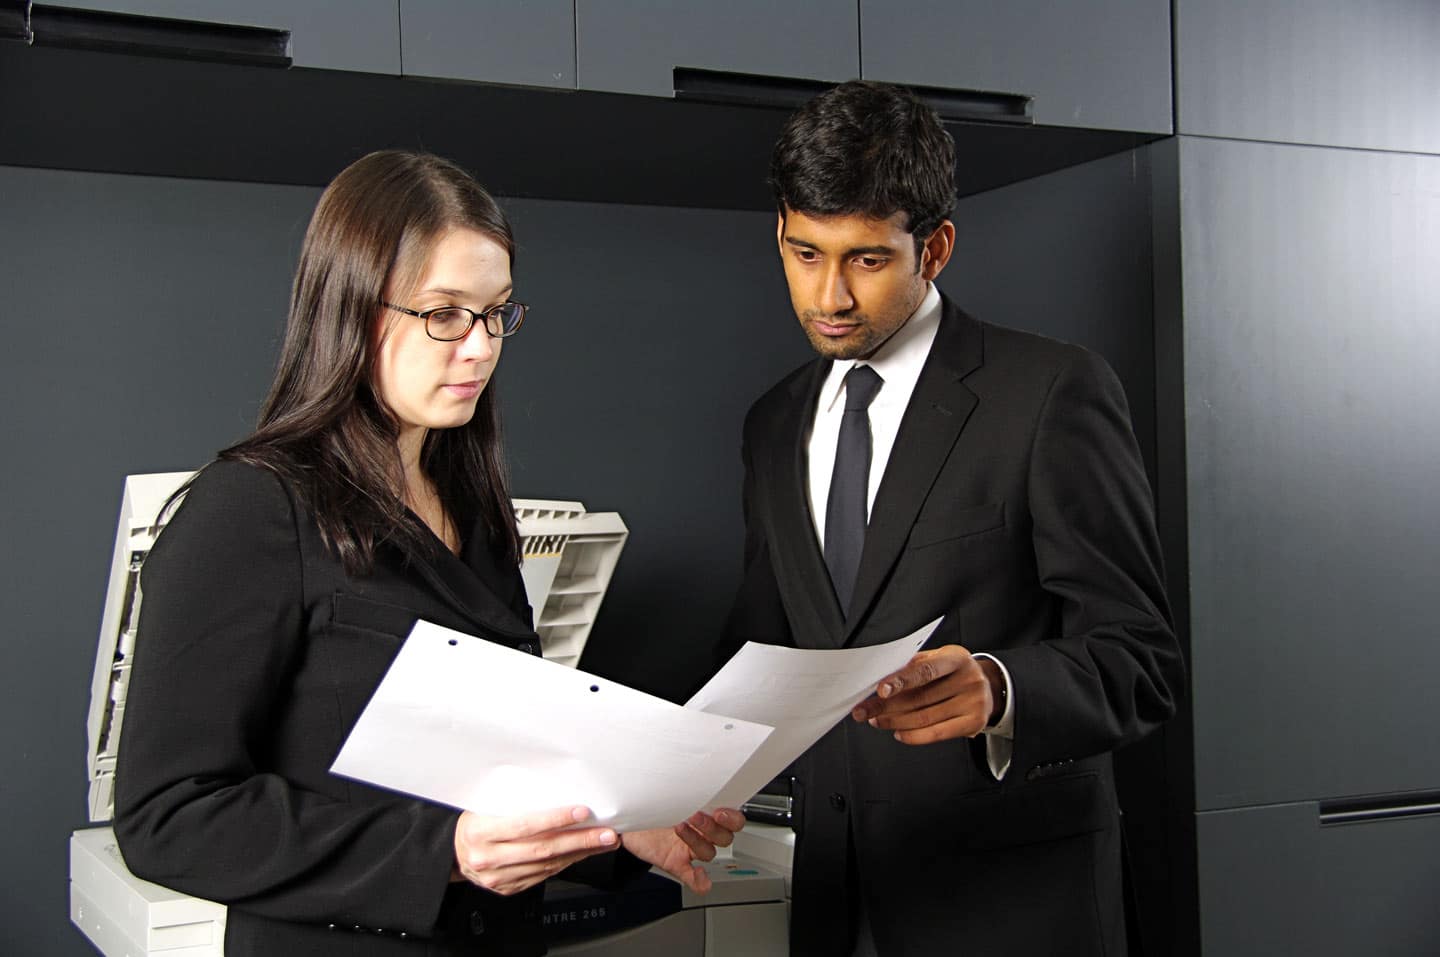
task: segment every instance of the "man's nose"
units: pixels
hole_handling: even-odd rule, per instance
[[[846,312],[854,307],[854,301],[849,291],[845,277],[839,269],[830,269],[823,277],[817,305],[824,313],[833,315]]]

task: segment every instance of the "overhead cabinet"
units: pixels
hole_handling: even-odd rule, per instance
[[[399,75],[401,69],[398,0],[347,0],[343,5],[325,0],[47,0],[42,7],[123,14],[196,23],[266,28],[290,32],[290,56],[293,66]]]
[[[1032,98],[1030,118],[1038,125],[1169,134],[1172,128],[1170,4],[1164,0],[1088,0],[1084,4],[1039,0],[859,0],[862,75],[868,79],[927,87],[1023,95]]]
[[[585,90],[669,97],[675,93],[674,73],[677,68],[758,76],[840,82],[860,75],[859,26],[854,0],[729,0],[724,4],[687,0],[628,0],[624,3],[575,0],[578,86]]]
[[[1176,18],[1176,50],[1179,132],[1187,134],[1395,151],[1440,153],[1440,3],[1416,0],[1178,0]]]
[[[521,4],[508,0],[473,0],[461,4],[448,0],[399,0],[404,75],[566,89],[575,89],[575,0],[529,0]]]

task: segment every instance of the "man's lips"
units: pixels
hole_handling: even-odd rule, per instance
[[[811,326],[823,335],[836,337],[845,335],[859,327],[859,323],[835,323],[820,319],[811,319]]]

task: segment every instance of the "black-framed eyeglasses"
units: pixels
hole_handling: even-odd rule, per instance
[[[427,336],[438,341],[456,341],[465,337],[477,321],[483,321],[483,327],[492,338],[504,338],[514,334],[520,327],[525,317],[527,305],[513,301],[508,301],[478,313],[463,307],[455,306],[444,306],[422,311],[417,311],[387,302],[381,301],[383,305],[398,312],[423,319]]]

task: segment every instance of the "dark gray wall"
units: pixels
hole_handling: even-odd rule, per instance
[[[0,426],[8,473],[0,513],[0,576],[10,660],[0,679],[0,860],[0,954],[71,956],[94,952],[67,922],[67,841],[69,830],[86,824],[86,712],[103,596],[125,473],[193,468],[248,430],[266,388],[284,319],[288,278],[316,190],[0,167],[0,273],[9,343],[0,360],[5,413]]]
[[[85,823],[85,718],[102,598],[124,474],[195,467],[249,428],[274,364],[294,257],[317,189],[0,167],[0,273],[11,340],[0,361],[6,408],[0,438],[13,464],[0,515],[5,618],[12,626],[10,664],[0,675],[0,853],[8,863],[0,880],[0,954],[75,956],[93,952],[66,917],[66,838]],[[523,333],[507,345],[499,379],[517,495],[582,499],[591,509],[621,511],[632,534],[584,658],[583,666],[673,698],[699,679],[740,572],[739,430],[745,407],[769,384],[810,355],[784,295],[771,214],[506,199],[519,239],[516,293],[535,307]],[[942,288],[982,317],[1078,341],[1107,354],[1126,382],[1145,446],[1151,446],[1148,171],[1144,155],[1114,157],[964,200],[957,214],[959,246]],[[59,303],[82,317],[75,329],[55,321]]]

